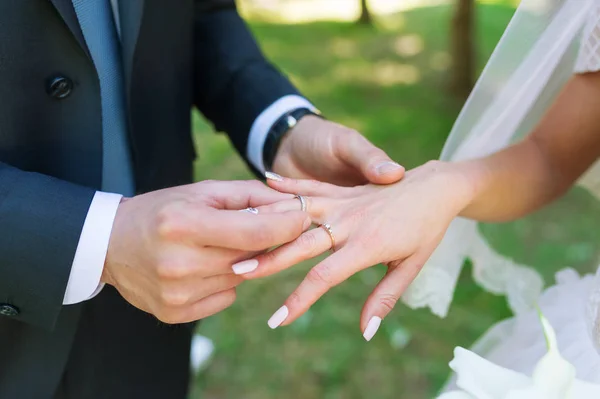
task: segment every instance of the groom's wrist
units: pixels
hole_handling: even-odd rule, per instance
[[[104,262],[101,278],[100,280],[101,284],[106,284],[110,285],[115,286],[115,281],[111,273],[110,268],[110,263],[115,257],[114,251],[116,250],[117,242],[121,239],[116,237],[120,236],[119,235],[119,219],[123,219],[125,210],[124,211],[123,204],[132,199],[127,197],[122,197],[118,206],[113,222],[113,229],[112,227],[110,238],[106,252],[106,256]]]
[[[256,119],[251,127],[249,134],[246,152],[246,156],[248,160],[259,172],[264,173],[266,170],[263,160],[263,152],[265,141],[270,130],[278,119],[283,115],[293,110],[300,108],[317,109],[305,98],[298,95],[288,95],[278,99],[263,111]]]
[[[273,125],[267,134],[263,149],[263,163],[267,171],[271,171],[272,170],[275,158],[282,143],[286,137],[303,118],[313,116],[322,118],[320,111],[313,109],[302,107],[290,111],[282,115]]]

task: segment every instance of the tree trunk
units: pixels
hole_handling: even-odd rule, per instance
[[[360,4],[361,12],[358,22],[362,24],[372,24],[372,18],[368,5],[367,0],[360,0]]]
[[[452,66],[450,87],[452,92],[459,97],[463,99],[467,98],[475,82],[475,55],[474,36],[475,14],[475,0],[456,0],[455,11],[452,23],[451,47],[452,53]]]

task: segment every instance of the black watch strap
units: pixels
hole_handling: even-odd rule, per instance
[[[298,108],[282,115],[272,126],[267,135],[263,148],[263,162],[267,171],[271,170],[278,149],[283,138],[297,123],[300,119],[307,115],[313,115],[322,117],[318,111],[314,111],[307,108]]]

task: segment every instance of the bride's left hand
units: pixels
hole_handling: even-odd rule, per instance
[[[358,271],[380,263],[388,265],[388,272],[368,298],[361,314],[361,329],[368,341],[373,336],[380,322],[391,310],[404,291],[417,275],[428,258],[439,243],[450,222],[468,203],[468,183],[446,163],[432,161],[407,173],[402,181],[393,185],[379,186],[371,185],[347,188],[309,180],[297,180],[285,178],[269,181],[270,186],[282,192],[298,194],[304,196],[307,202],[307,210],[316,224],[330,224],[335,240],[334,253],[315,266],[270,321],[271,328],[292,323],[331,288],[347,279]],[[248,279],[268,276],[323,253],[332,248],[332,240],[325,228],[321,227],[307,231],[294,241],[244,263],[242,270],[255,269],[243,276]],[[295,199],[260,208],[260,212],[276,212],[298,209],[300,202]]]

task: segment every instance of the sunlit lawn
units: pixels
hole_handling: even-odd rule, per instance
[[[299,282],[313,262],[309,262],[272,278],[248,283],[239,288],[238,301],[232,308],[203,322],[198,332],[213,339],[216,345],[215,357],[209,367],[198,376],[192,397],[215,399],[229,398],[260,399],[275,398],[330,399],[431,398],[448,375],[448,363],[455,345],[467,346],[493,323],[509,314],[504,299],[482,292],[472,281],[468,273],[463,273],[454,304],[447,319],[442,321],[425,310],[414,311],[400,305],[385,321],[379,334],[369,343],[364,342],[358,325],[359,315],[363,302],[384,271],[381,267],[365,271],[333,290],[314,306],[308,314],[290,327],[270,331],[265,322]],[[461,104],[446,94],[450,8],[441,6],[413,10],[383,18],[375,29],[342,22],[325,22],[290,25],[282,25],[253,22],[251,26],[267,54],[329,118],[358,129],[409,169],[437,156]],[[215,135],[205,123],[195,118],[199,158],[196,169],[198,179],[236,179],[252,177],[223,136]],[[513,12],[509,6],[479,5],[478,10],[478,42],[480,65],[485,62]],[[563,247],[551,241],[547,248],[530,254],[525,245],[521,250],[523,260],[547,263],[553,271],[567,262],[583,268],[589,266],[589,249],[582,240],[585,256],[561,257]],[[572,229],[575,233],[558,239],[565,245],[571,240],[580,241],[598,223],[586,218]],[[492,227],[492,232],[500,246],[520,246],[520,240]]]

